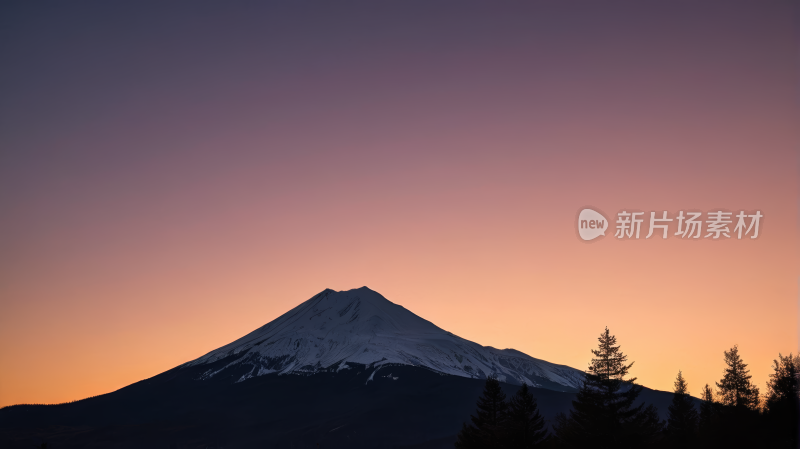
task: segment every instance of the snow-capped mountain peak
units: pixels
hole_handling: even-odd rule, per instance
[[[231,356],[234,360],[223,368],[207,372],[205,377],[212,377],[229,367],[240,364],[252,365],[252,369],[239,380],[271,373],[287,374],[298,373],[310,374],[321,370],[348,368],[348,363],[366,365],[375,367],[388,364],[399,364],[423,367],[446,374],[482,379],[493,373],[502,381],[540,386],[558,390],[578,388],[584,374],[576,369],[539,360],[512,349],[500,350],[480,345],[453,335],[366,287],[356,289],[338,292],[326,289],[278,318],[241,338],[186,364],[192,366],[212,363]]]

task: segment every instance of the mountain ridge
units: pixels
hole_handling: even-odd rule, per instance
[[[189,362],[107,394],[59,405],[19,405],[0,408],[0,447],[27,449],[45,441],[62,448],[115,447],[199,448],[302,447],[410,449],[452,449],[459,430],[472,414],[486,383],[476,372],[448,374],[441,369],[459,370],[466,363],[483,363],[487,374],[501,374],[506,379],[500,386],[509,397],[520,388],[512,382],[519,378],[530,386],[543,418],[552,426],[559,414],[569,412],[576,395],[575,389],[535,373],[573,375],[582,380],[582,371],[535,359],[515,350],[484,347],[454,335],[366,288],[343,292],[324,291],[247,335]],[[644,388],[638,403],[655,405],[665,420],[673,394]],[[462,361],[456,364],[456,353],[443,359],[441,353],[460,344]],[[439,350],[409,354],[417,345],[438,345]],[[339,345],[321,352],[320,343],[327,339]],[[402,357],[416,356],[421,364],[415,365]],[[352,337],[349,341],[335,340],[343,335]],[[394,346],[387,346],[386,339],[396,339]],[[363,357],[369,364],[353,361]]]
[[[230,357],[235,359],[222,368],[203,372],[202,379],[209,379],[235,367],[239,371],[242,365],[252,366],[250,370],[239,378],[237,382],[268,374],[312,374],[334,369],[341,370],[355,364],[364,365],[376,370],[384,365],[395,364],[421,367],[445,374],[480,379],[493,375],[503,382],[553,389],[557,391],[577,391],[585,373],[577,369],[540,360],[514,349],[497,349],[464,339],[441,328],[366,287],[344,291],[324,290],[275,319],[240,338],[183,365],[187,367],[196,367]]]

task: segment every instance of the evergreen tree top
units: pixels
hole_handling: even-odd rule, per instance
[[[683,376],[682,375],[682,371],[679,370],[678,374],[674,383],[674,393],[681,395],[688,395],[688,385]]]
[[[800,379],[798,379],[798,370],[796,364],[796,360],[791,353],[785,357],[779,354],[778,359],[773,361],[773,365],[774,373],[769,375],[770,378],[767,383],[767,399],[768,405],[781,401],[790,399],[796,401],[800,391]]]
[[[704,401],[709,403],[714,402],[714,394],[709,384],[706,384],[703,388],[701,395],[701,399]]]
[[[685,447],[689,446],[694,436],[698,423],[698,415],[692,400],[688,394],[688,386],[680,370],[675,380],[675,389],[671,404],[668,409],[668,417],[666,429],[666,435],[669,442],[672,447]]]
[[[621,352],[615,336],[606,328],[599,338],[598,349],[591,351],[595,357],[591,360],[587,375],[580,389],[572,402],[573,406],[568,415],[560,415],[555,426],[557,442],[564,447],[579,448],[630,448],[649,447],[660,435],[663,425],[654,406],[642,403],[635,405],[643,387],[633,384],[624,386],[625,378],[632,364],[627,364],[627,357]]]
[[[740,357],[738,350],[738,345],[734,345],[732,349],[724,352],[726,367],[722,380],[716,384],[719,389],[719,394],[720,402],[726,405],[739,408],[744,407],[752,409],[757,408],[759,399],[759,390],[751,381],[752,376],[749,373],[747,366]]]
[[[599,344],[598,349],[590,351],[596,356],[592,359],[588,369],[589,373],[604,381],[613,380],[624,381],[629,371],[633,364],[626,364],[627,356],[622,353],[614,335],[611,335],[609,330],[606,326],[605,330],[598,339]],[[628,379],[629,382],[634,382],[637,378]]]

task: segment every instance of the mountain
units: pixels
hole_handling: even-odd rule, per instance
[[[522,382],[529,384],[543,417],[551,423],[557,414],[569,411],[583,374],[572,368],[539,360],[514,350],[485,347],[453,335],[366,288],[340,292],[326,290],[251,333],[204,356],[114,392],[62,405],[15,405],[0,409],[0,448],[31,448],[46,442],[50,448],[153,448],[174,449],[197,448],[396,448],[437,449],[452,448],[460,427],[473,414],[487,375],[496,374],[510,397]],[[656,405],[664,419],[673,394],[644,388],[639,401]]]
[[[512,349],[499,350],[466,340],[442,329],[366,287],[357,289],[339,292],[327,289],[262,327],[235,341],[186,364],[187,368],[207,365],[226,358],[234,358],[222,368],[204,371],[201,378],[208,379],[248,366],[249,370],[240,376],[237,381],[272,373],[284,374],[307,374],[346,369],[355,365],[365,365],[376,371],[382,367],[401,365],[421,367],[445,374],[484,380],[489,375],[495,375],[500,381],[518,385],[522,384],[562,391],[578,391],[584,373],[571,367],[549,363]]]

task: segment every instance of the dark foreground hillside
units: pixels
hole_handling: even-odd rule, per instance
[[[32,448],[46,441],[48,449],[75,448],[262,448],[452,448],[462,422],[468,420],[483,389],[484,381],[440,374],[425,369],[407,366],[384,366],[367,382],[375,370],[362,365],[335,372],[325,372],[307,376],[270,374],[235,383],[235,373],[227,378],[204,381],[195,380],[201,373],[200,368],[174,369],[109,394],[69,404],[49,406],[16,406],[0,409],[0,446],[11,448]],[[534,388],[533,393],[545,418],[551,420],[556,413],[569,411],[574,394]],[[663,419],[673,394],[645,389],[641,397],[657,406]],[[503,383],[506,394],[511,395],[519,387]],[[229,361],[224,360],[214,364],[220,367]]]

